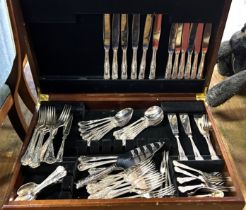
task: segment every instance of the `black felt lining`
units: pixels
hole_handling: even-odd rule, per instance
[[[145,130],[137,136],[135,140],[127,140],[125,147],[122,147],[122,142],[113,138],[113,131],[117,130],[117,128],[109,133],[99,141],[92,141],[90,147],[87,147],[87,142],[81,139],[78,130],[78,122],[82,120],[89,120],[102,118],[110,116],[114,116],[118,109],[106,110],[92,110],[85,107],[83,103],[71,102],[65,103],[72,105],[72,111],[74,119],[71,131],[65,143],[64,158],[63,163],[51,165],[44,163],[36,169],[31,169],[28,167],[23,167],[23,175],[24,179],[23,183],[30,181],[34,181],[39,183],[55,170],[56,166],[61,165],[68,169],[68,176],[59,184],[51,186],[40,193],[37,199],[52,199],[79,198],[87,198],[88,195],[84,187],[76,191],[74,183],[80,179],[87,176],[87,172],[79,172],[77,169],[77,158],[81,155],[116,155],[121,154],[142,145],[162,140],[166,141],[164,149],[170,151],[170,158],[177,159],[178,152],[177,147],[176,140],[171,131],[166,114],[173,112],[178,113],[185,112],[189,114],[190,118],[194,141],[205,160],[206,161],[195,161],[189,138],[186,136],[179,120],[180,140],[182,145],[189,159],[189,165],[201,167],[206,171],[218,163],[219,162],[210,160],[209,153],[206,142],[196,126],[192,115],[205,113],[205,108],[202,102],[191,101],[179,102],[166,101],[155,104],[162,107],[165,115],[162,123],[155,127],[151,127]],[[141,109],[135,109],[131,120],[129,124],[135,121],[144,115],[144,111],[149,107],[144,107]],[[56,106],[57,112],[61,112],[65,102],[42,102],[41,106],[47,105],[52,105]],[[61,142],[62,132],[61,128],[54,140],[55,153],[57,152]],[[154,161],[158,169],[159,169],[162,156],[162,150],[155,156]],[[175,174],[171,171],[172,180],[175,185]],[[222,165],[219,164],[219,169],[222,170]]]

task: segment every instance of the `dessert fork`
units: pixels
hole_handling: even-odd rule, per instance
[[[212,160],[218,160],[219,158],[216,154],[216,153],[211,142],[210,137],[209,131],[211,127],[210,123],[206,114],[202,114],[204,115],[194,115],[194,119],[198,128],[200,132],[206,140],[208,147],[210,155]]]

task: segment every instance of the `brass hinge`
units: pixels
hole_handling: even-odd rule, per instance
[[[200,93],[197,93],[196,96],[196,100],[199,101],[205,101],[206,100],[206,96],[208,88],[206,86],[204,89],[204,92]]]
[[[37,110],[38,110],[42,101],[49,101],[49,95],[47,94],[42,94],[38,88],[38,102],[36,106]]]

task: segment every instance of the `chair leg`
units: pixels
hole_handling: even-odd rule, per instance
[[[27,131],[27,126],[24,117],[21,112],[20,108],[14,101],[14,103],[9,112],[8,115],[12,125],[14,128],[16,132],[23,142],[26,135]]]
[[[22,77],[20,81],[20,84],[18,90],[19,94],[22,99],[24,103],[31,112],[32,113],[34,113],[36,109],[36,104],[35,100],[36,101],[31,92],[29,88],[24,75],[22,75]]]

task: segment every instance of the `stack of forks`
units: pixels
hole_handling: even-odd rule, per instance
[[[61,163],[64,149],[64,142],[70,131],[71,126],[73,118],[71,114],[71,106],[65,105],[58,119],[56,116],[56,108],[53,106],[44,107],[40,109],[39,114],[38,120],[33,134],[28,146],[24,154],[21,159],[21,165],[27,165],[33,168],[36,168],[40,166],[41,162],[45,162],[49,164],[52,164],[59,161]],[[57,157],[55,157],[54,150],[53,141],[60,127],[63,127],[63,136],[61,145],[58,151]],[[46,134],[49,134],[48,138],[44,142]]]

